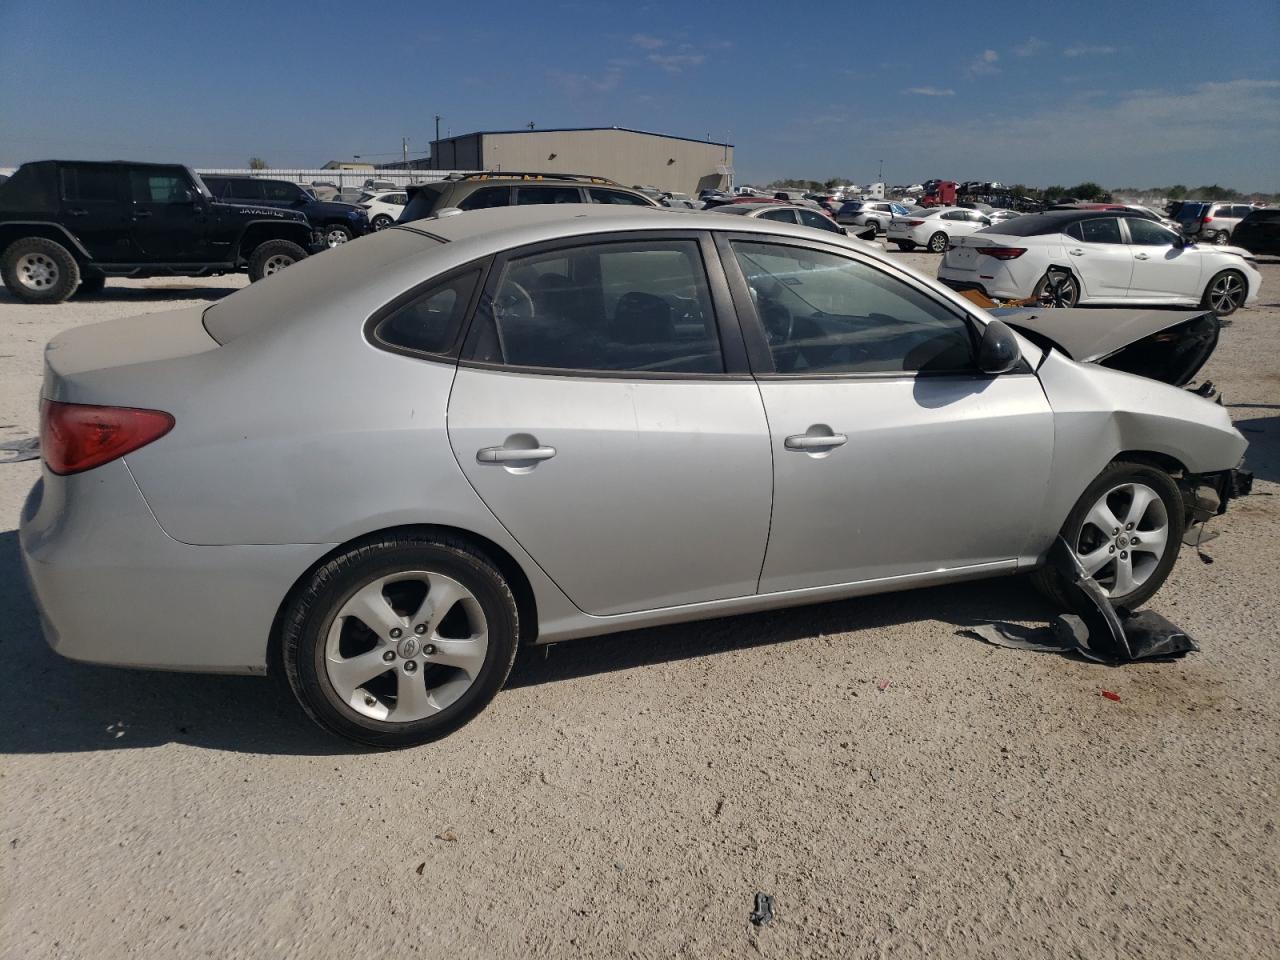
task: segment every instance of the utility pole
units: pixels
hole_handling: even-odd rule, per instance
[[[883,182],[883,158],[879,162],[879,170],[878,181]]]
[[[407,137],[402,137],[402,159],[406,167],[408,163],[408,153],[407,149],[408,139]]]
[[[436,152],[438,148],[440,138],[439,135],[439,128],[441,116],[437,114],[434,116],[435,124],[435,140],[432,146],[432,167],[438,170],[438,161],[436,157]]]

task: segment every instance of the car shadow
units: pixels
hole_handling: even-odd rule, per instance
[[[240,753],[328,756],[362,753],[367,749],[330,736],[313,726],[280,683],[260,678],[129,670],[68,661],[51,652],[41,635],[38,614],[21,573],[16,531],[0,532],[0,648],[8,666],[0,680],[0,754],[69,753],[150,747],[173,743]],[[994,619],[1045,621],[1050,610],[1019,578],[975,582],[621,633],[544,648],[523,649],[506,687],[524,687],[756,647],[785,644],[830,634],[871,631],[933,615],[946,633]]]
[[[1280,484],[1280,414],[1234,421],[1234,425],[1244,436],[1250,445],[1245,455],[1247,467],[1254,472],[1254,478]],[[1226,404],[1233,409],[1276,409],[1278,405],[1240,404]]]

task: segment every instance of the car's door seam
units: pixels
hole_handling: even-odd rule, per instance
[[[773,512],[776,498],[776,484],[777,480],[776,465],[776,457],[771,423],[769,419],[767,406],[759,380],[753,375],[752,380],[756,387],[766,425],[766,437],[770,454],[770,497],[769,518],[766,530],[766,538],[755,590],[755,594],[759,594],[766,562],[768,557],[772,531]]]

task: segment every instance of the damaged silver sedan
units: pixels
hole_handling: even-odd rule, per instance
[[[996,317],[863,243],[766,220],[595,206],[453,211],[384,231],[249,287],[216,304],[66,331],[48,345],[43,393],[42,474],[22,513],[21,546],[50,644],[67,657],[134,667],[283,674],[306,711],[327,730],[370,744],[403,746],[436,738],[475,716],[503,685],[519,647],[661,624],[1005,574],[1034,572],[1051,596],[1057,587],[1044,562],[1059,533],[1116,604],[1141,605],[1167,578],[1186,527],[1226,508],[1246,445],[1221,406],[1185,388],[1218,337],[1212,315],[1167,314],[1078,341],[1071,310]]]

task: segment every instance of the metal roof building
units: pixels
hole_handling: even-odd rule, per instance
[[[694,194],[705,188],[728,189],[732,184],[733,145],[729,144],[616,127],[533,129],[477,132],[433,141],[431,151],[433,169],[465,170],[562,172],[599,175],[626,185],[652,185],[664,190]]]

